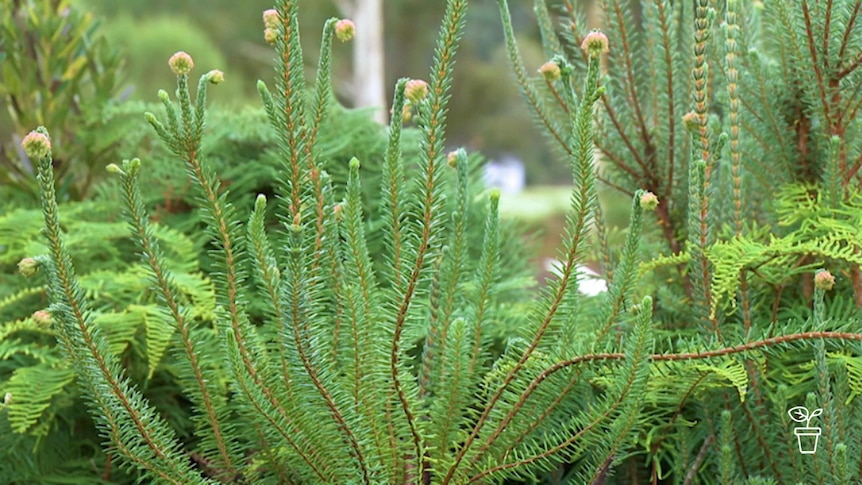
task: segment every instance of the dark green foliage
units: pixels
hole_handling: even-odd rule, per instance
[[[89,294],[69,246],[71,228],[61,227],[51,155],[37,157],[47,253],[21,265],[23,273],[38,265],[47,276],[52,326],[34,317],[3,326],[28,338],[7,340],[36,364],[13,364],[5,423],[34,426],[60,406],[73,376],[112,460],[97,460],[101,473],[118,465],[132,477],[159,483],[498,483],[507,480],[567,480],[573,483],[848,483],[859,479],[862,372],[859,325],[859,203],[855,113],[819,89],[858,104],[854,63],[819,64],[819,58],[858,56],[861,49],[850,29],[860,11],[849,2],[783,4],[761,18],[755,2],[648,2],[637,16],[629,2],[604,1],[609,44],[606,77],[600,71],[608,37],[584,30],[585,17],[567,0],[534,3],[550,65],[538,81],[522,65],[506,0],[499,2],[507,49],[519,86],[538,120],[572,170],[574,185],[556,272],[530,300],[498,214],[500,193],[483,191],[476,179],[478,160],[462,150],[446,153],[446,129],[454,60],[463,31],[467,1],[448,0],[425,98],[407,95],[407,78],[395,84],[395,113],[408,102],[418,128],[406,131],[399,116],[386,131],[335,105],[331,85],[331,43],[337,20],[326,21],[315,82],[305,79],[296,2],[283,0],[269,18],[275,31],[276,75],[273,89],[258,83],[265,110],[207,116],[206,93],[217,74],[203,74],[192,97],[187,73],[178,73],[176,94],[160,93],[163,115],[146,114],[163,148],[142,137],[143,158],[109,166],[121,201],[134,248],[145,269],[157,330],[146,327],[146,352],[170,350],[163,369],[125,356],[137,347],[117,336],[132,319],[104,319],[98,295]],[[204,317],[182,277],[185,268],[150,219],[157,197],[142,195],[168,180],[172,202],[156,209],[158,220],[193,211],[184,227],[205,242],[215,304]],[[632,197],[631,215],[623,247],[612,249],[596,193],[600,181]],[[595,299],[579,295],[577,268],[593,251],[596,245],[610,290]],[[819,454],[802,455],[791,408],[823,409],[805,424],[821,429]],[[39,456],[75,469],[80,462],[49,446]],[[39,127],[23,148],[36,154],[48,133]],[[16,468],[19,477],[47,473],[43,464]],[[785,172],[786,178],[758,179],[757,167]],[[34,376],[52,386],[28,388],[20,383]],[[768,117],[783,122],[759,129],[754,125]],[[769,150],[787,138],[796,142],[790,149]],[[594,166],[594,148],[602,154],[604,165]],[[797,156],[802,168],[782,165]],[[758,42],[759,33],[782,43]]]
[[[276,193],[280,160],[277,135],[273,132],[263,109],[247,107],[237,110],[216,106],[208,110],[206,135],[202,141],[202,150],[230,192],[229,199],[241,214],[252,209],[250,194],[263,194],[270,196]],[[327,107],[326,122],[319,127],[317,156],[326,163],[326,170],[332,179],[336,198],[343,198],[348,171],[348,162],[352,157],[362,160],[363,171],[362,201],[369,228],[367,236],[371,253],[376,265],[382,262],[384,231],[380,230],[384,217],[379,188],[385,176],[388,138],[385,128],[374,122],[365,110],[349,110],[333,102]],[[157,110],[156,105],[129,101],[109,110],[106,119],[105,137],[116,142],[121,152],[148,160],[147,167],[140,176],[144,204],[154,210],[153,217],[190,235],[203,247],[205,240],[201,232],[204,226],[200,213],[194,210],[194,194],[188,182],[183,168],[156,139],[154,133],[138,129],[141,112]],[[526,280],[517,281],[512,278],[528,278],[525,252],[522,246],[523,238],[512,223],[502,222],[503,233],[501,253],[504,279],[512,281],[512,296],[518,300],[518,288],[532,285]],[[475,199],[468,201],[467,246],[471,258],[478,258],[481,246],[483,221],[488,217],[485,204]],[[418,166],[408,162],[419,158],[421,132],[416,127],[407,125],[402,131],[399,144],[401,155],[406,161],[404,169],[410,179],[418,175]],[[474,192],[482,189],[480,166],[485,162],[478,153],[471,153],[468,157],[466,181]],[[97,188],[99,198],[120,202],[116,184],[103,184]],[[271,207],[267,212],[267,225],[275,223]],[[447,170],[449,179],[455,177],[454,170]],[[204,267],[209,268],[208,258],[204,257]]]
[[[648,419],[638,444],[642,455],[623,465],[619,483],[660,479],[678,483],[845,483],[859,479],[860,434],[848,417],[859,413],[859,347],[862,294],[860,221],[862,217],[858,107],[862,101],[858,87],[862,49],[859,2],[766,2],[735,0],[693,2],[602,0],[600,23],[608,38],[606,91],[599,102],[596,147],[603,155],[598,177],[607,186],[629,195],[645,189],[659,196],[658,209],[644,222],[647,260],[640,268],[640,292],[654,295],[660,352],[696,352],[717,346],[742,348],[765,339],[791,346],[784,351],[733,352],[697,364],[670,360],[655,366],[645,413]],[[557,92],[558,84],[530,78],[520,60],[505,0],[500,0],[502,19],[516,78],[528,105],[552,143],[565,149],[564,123],[571,118],[571,103]],[[583,45],[587,15],[571,0],[535,0],[534,5],[548,59],[562,56],[585,76]],[[799,454],[787,410],[796,405],[823,408],[820,452],[814,458]],[[606,249],[606,223],[598,223],[606,279],[615,286],[621,276],[605,262],[627,258],[629,246],[618,252]],[[818,287],[814,275],[826,267],[835,277],[835,287]],[[838,340],[818,340],[830,331]]]
[[[176,105],[164,93],[165,122],[148,113],[147,118],[174,157],[184,165],[212,252],[216,292],[215,327],[219,343],[210,342],[209,326],[190,323],[192,302],[178,291],[176,276],[149,226],[146,205],[138,190],[147,165],[136,159],[108,169],[120,175],[127,219],[163,307],[159,314],[175,323],[180,384],[192,405],[195,440],[186,440],[154,412],[159,402],[144,397],[115,358],[82,290],[60,228],[49,155],[40,161],[39,175],[50,258],[41,259],[49,277],[55,331],[77,375],[91,412],[120,464],[143,473],[148,480],[169,483],[258,483],[279,482],[372,483],[429,480],[448,483],[532,476],[565,458],[582,458],[581,477],[604,477],[631,443],[649,371],[651,348],[649,299],[636,315],[615,311],[605,316],[609,327],[620,322],[629,338],[607,357],[587,354],[591,331],[579,331],[589,314],[579,315],[575,266],[586,250],[588,221],[596,203],[590,141],[593,105],[599,92],[597,58],[593,58],[586,94],[571,125],[573,170],[578,185],[573,194],[563,272],[521,316],[512,264],[500,255],[506,244],[497,214],[499,193],[490,193],[490,209],[480,211],[474,200],[475,166],[463,151],[447,154],[444,147],[448,94],[454,58],[463,26],[466,1],[448,1],[426,99],[411,99],[419,128],[418,150],[403,149],[399,119],[390,131],[379,179],[369,181],[382,189],[376,205],[366,203],[358,158],[340,166],[323,156],[323,128],[331,117],[328,71],[329,51],[323,50],[318,78],[308,98],[303,76],[294,2],[279,3],[277,78],[275,93],[260,85],[267,118],[276,129],[275,230],[266,223],[267,197],[260,195],[245,229],[202,144],[206,90],[213,73],[202,75],[193,101],[185,74],[179,74]],[[502,355],[490,353],[490,343],[507,321],[518,321]],[[634,230],[621,272],[632,273],[637,234]],[[610,301],[625,302],[631,289],[624,274]],[[249,320],[252,302],[265,308],[261,327]],[[480,246],[471,241],[475,218],[484,219]],[[399,82],[396,105],[403,102],[405,82]],[[640,221],[641,207],[635,200],[633,221]],[[332,36],[333,20],[324,28],[324,39]],[[380,244],[365,235],[382,232]],[[541,415],[539,422],[520,418]],[[181,458],[187,449],[193,462]]]

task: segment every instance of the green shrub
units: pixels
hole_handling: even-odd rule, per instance
[[[573,336],[576,285],[569,279],[586,238],[586,225],[594,200],[589,148],[592,99],[583,103],[573,131],[573,143],[582,147],[573,165],[579,183],[565,249],[569,255],[563,275],[524,317],[510,315],[514,303],[503,298],[512,281],[500,280],[498,194],[492,193],[480,258],[468,258],[467,231],[470,172],[465,152],[444,153],[447,93],[467,3],[456,0],[448,2],[427,99],[405,92],[405,79],[396,88],[395,113],[410,96],[421,131],[419,169],[412,175],[402,163],[400,121],[392,125],[381,178],[383,251],[381,270],[373,270],[365,232],[358,159],[350,160],[344,201],[337,202],[331,177],[324,168],[317,142],[321,120],[331,99],[328,46],[337,22],[328,21],[314,96],[305,98],[303,72],[286,61],[303,58],[296,33],[295,3],[279,4],[279,75],[275,94],[260,84],[266,112],[277,132],[281,157],[278,209],[283,245],[271,245],[265,223],[266,198],[259,195],[243,238],[233,208],[201,153],[206,87],[213,74],[202,75],[195,101],[189,97],[187,70],[174,63],[178,76],[178,105],[164,97],[166,121],[148,118],[171,151],[185,163],[218,254],[216,327],[222,346],[210,345],[205,329],[191,323],[188,303],[174,289],[174,278],[152,233],[138,187],[138,177],[147,167],[136,159],[110,168],[121,176],[128,220],[165,305],[163,312],[177,323],[178,352],[188,357],[180,380],[195,408],[196,438],[186,442],[198,465],[191,467],[178,448],[177,435],[133,386],[112,356],[81,292],[60,230],[49,155],[42,158],[39,177],[51,257],[38,259],[50,276],[51,311],[60,341],[75,369],[96,421],[113,445],[110,451],[125,465],[143,471],[149,479],[170,482],[302,480],[339,483],[417,480],[426,474],[444,482],[534,473],[553,463],[561,436],[549,430],[578,428],[599,419],[578,436],[591,445],[583,463],[584,476],[595,475],[635,424],[638,390],[646,383],[649,309],[641,311],[620,365],[604,368],[607,396],[578,383],[578,400],[561,404],[549,388],[571,390],[572,364],[548,368],[557,358],[585,349]],[[496,325],[511,318],[519,319],[518,334],[499,357],[488,354],[488,343]],[[269,319],[259,328],[250,324],[246,309],[255,299],[266,304]],[[519,411],[533,413],[548,407],[546,427],[536,429],[526,420],[511,420]],[[48,134],[38,130],[25,139],[25,149],[37,155]],[[630,242],[635,246],[641,211],[636,199]],[[587,89],[597,90],[598,63],[594,63]],[[257,284],[254,298],[242,282],[252,274]],[[228,374],[219,374],[219,362],[227,362]],[[473,423],[475,432],[465,435],[461,429]],[[526,453],[539,455],[524,462],[519,457]],[[621,420],[598,425],[612,415]]]
[[[620,483],[659,479],[680,483],[836,483],[859,480],[860,434],[853,422],[860,413],[860,351],[857,343],[862,306],[862,193],[862,141],[858,138],[862,47],[858,4],[850,1],[818,2],[697,1],[693,2],[607,0],[601,3],[601,24],[611,41],[605,57],[606,91],[598,102],[595,145],[603,160],[597,176],[605,185],[629,196],[643,189],[656,194],[660,203],[647,224],[639,291],[654,295],[657,338],[660,352],[687,352],[716,345],[740,347],[762,339],[797,343],[784,352],[746,352],[718,365],[722,377],[738,389],[716,390],[700,380],[705,363],[671,371],[660,366],[648,392],[645,427],[638,439],[639,454],[620,467]],[[499,0],[510,60],[527,104],[552,144],[566,152],[568,126],[574,106],[559,92],[565,88],[551,76],[529,75],[521,61],[505,0]],[[581,46],[586,37],[587,13],[570,0],[535,0],[534,6],[548,60],[574,68],[577,76],[586,75],[588,63]],[[821,407],[823,432],[817,457],[800,456],[787,411],[795,405]],[[607,242],[604,220],[597,219],[606,279],[619,279],[611,263],[620,257]],[[834,289],[817,288],[814,277],[825,267],[834,278]],[[829,330],[839,340],[819,340]]]
[[[215,303],[212,323],[194,319],[194,303],[179,290],[175,267],[158,242],[140,189],[149,165],[136,159],[108,167],[118,176],[134,245],[149,270],[152,290],[160,295],[160,315],[173,322],[176,371],[194,430],[163,417],[161,402],[141,391],[133,370],[122,366],[83,291],[60,223],[48,133],[41,127],[24,139],[24,148],[38,163],[48,253],[22,265],[26,273],[38,266],[48,274],[52,329],[74,371],[110,457],[137,478],[162,483],[483,483],[519,479],[598,484],[667,480],[676,483],[848,483],[859,479],[861,373],[857,265],[860,212],[853,110],[839,117],[841,96],[858,103],[854,57],[860,49],[850,28],[861,13],[848,2],[782,4],[762,19],[755,4],[731,1],[721,6],[727,28],[721,31],[710,3],[652,2],[639,25],[622,2],[607,2],[608,33],[586,32],[583,13],[561,0],[562,32],[543,0],[535,2],[544,44],[553,56],[534,80],[522,66],[505,0],[499,0],[507,46],[518,83],[541,125],[570,163],[574,181],[556,273],[527,304],[509,296],[523,284],[503,269],[498,192],[478,194],[489,203],[478,258],[469,257],[472,189],[470,159],[463,150],[445,154],[447,102],[467,1],[448,0],[426,98],[403,78],[396,86],[392,112],[399,113],[409,97],[420,135],[416,164],[407,164],[400,117],[390,127],[378,178],[360,182],[360,159],[337,163],[324,156],[323,127],[331,117],[330,47],[337,19],[326,22],[316,83],[307,91],[298,34],[297,2],[284,0],[264,17],[276,40],[276,89],[258,86],[278,148],[272,198],[259,194],[244,225],[203,143],[208,82],[220,80],[215,72],[202,75],[194,98],[190,97],[188,69],[172,59],[178,83],[175,101],[163,92],[164,115],[146,117],[173,156],[182,161],[212,251]],[[631,216],[623,245],[612,251],[595,186],[600,180],[631,196]],[[594,226],[609,291],[591,300],[577,293],[577,266],[589,253]],[[818,419],[821,454],[805,455],[792,423]],[[774,170],[780,191],[757,185],[757,167]],[[832,25],[845,34],[821,38],[812,25]],[[506,328],[503,352],[493,352],[492,335]],[[819,64],[818,46],[839,59],[832,65]],[[641,264],[639,255],[658,247],[663,255]],[[727,52],[716,62],[715,38],[724,38]],[[782,79],[787,83],[763,91],[761,79]],[[750,20],[743,37],[735,27],[744,12]],[[768,119],[785,120],[787,129],[758,125]],[[608,163],[597,169],[592,156],[597,147]],[[375,207],[380,218],[366,218],[366,206]],[[778,143],[795,132],[792,149]],[[786,166],[790,154],[806,165]],[[827,72],[836,85],[817,83]],[[605,53],[609,76],[599,75]],[[760,154],[745,166],[742,154]],[[781,44],[755,40],[758,33]]]
[[[91,15],[73,6],[69,0],[39,0],[24,2],[9,0],[0,0],[0,76],[0,108],[10,116],[11,126],[7,126],[0,117],[0,199],[6,205],[33,205],[38,199],[38,189],[34,182],[35,162],[18,149],[21,137],[33,126],[43,124],[52,127],[56,174],[61,183],[60,200],[80,200],[85,197],[107,163],[114,155],[109,145],[86,135],[97,133],[102,111],[110,105],[120,84],[119,71],[121,61],[118,53],[98,31],[98,24]]]

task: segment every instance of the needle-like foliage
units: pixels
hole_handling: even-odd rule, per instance
[[[716,347],[761,349],[694,363],[658,357],[646,395],[639,446],[643,455],[623,464],[620,483],[666,480],[670,483],[815,483],[841,483],[858,479],[860,434],[847,418],[859,413],[858,344],[862,307],[860,192],[862,188],[859,125],[862,3],[852,0],[769,2],[738,0],[674,2],[667,0],[601,0],[592,13],[573,0],[534,0],[534,10],[548,60],[562,57],[580,76],[589,77],[587,23],[602,29],[609,39],[602,66],[606,74],[598,107],[594,143],[598,153],[597,179],[604,187],[631,196],[645,189],[654,212],[632,220],[630,232],[643,227],[646,243],[640,251],[628,241],[618,252],[609,246],[606,210],[596,211],[600,259],[611,301],[599,310],[602,338],[609,332],[617,310],[628,304],[623,288],[630,285],[655,298],[657,353],[703,354],[703,349]],[[563,154],[573,154],[563,126],[578,111],[545,65],[538,76],[530,76],[521,59],[506,0],[499,0],[502,23],[515,79],[540,127]],[[825,426],[817,460],[804,460],[786,413],[794,404],[824,409],[817,419]],[[633,252],[646,257],[635,275],[629,273]],[[782,342],[777,351],[753,342]],[[819,341],[826,331],[838,340]]]
[[[856,478],[861,430],[857,426],[862,375],[856,334],[838,304],[825,302],[835,276],[823,270],[813,277],[813,307],[785,329],[754,323],[763,305],[751,283],[734,277],[747,270],[768,284],[789,276],[772,267],[798,253],[859,265],[849,221],[856,216],[840,142],[832,141],[824,197],[808,208],[835,228],[807,239],[794,234],[757,245],[758,231],[742,223],[741,204],[722,205],[713,200],[725,180],[738,201],[741,196],[743,137],[719,133],[723,123],[712,122],[717,9],[705,0],[689,6],[656,0],[646,29],[632,29],[632,12],[619,2],[607,2],[608,34],[583,29],[583,17],[565,0],[555,14],[543,0],[536,4],[544,45],[555,53],[541,71],[544,84],[534,83],[521,63],[506,0],[499,1],[508,50],[523,94],[572,170],[574,181],[557,270],[530,302],[512,302],[506,297],[519,282],[505,276],[498,190],[474,192],[473,168],[465,151],[445,152],[448,105],[456,55],[467,17],[467,0],[447,0],[428,83],[404,79],[396,83],[393,120],[379,180],[379,219],[370,224],[363,196],[363,160],[349,160],[344,183],[335,183],[319,144],[319,131],[330,113],[332,37],[348,40],[355,26],[334,18],[324,24],[321,56],[313,87],[306,84],[295,0],[282,0],[264,14],[266,37],[276,52],[275,86],[257,85],[277,139],[280,164],[274,199],[259,194],[247,219],[237,211],[202,149],[208,86],[225,80],[220,70],[200,77],[194,99],[188,87],[193,58],[180,51],[169,61],[179,83],[174,97],[160,91],[165,115],[146,114],[150,124],[187,173],[210,244],[216,295],[213,326],[199,324],[150,223],[138,182],[148,163],[135,159],[109,168],[121,180],[126,220],[160,302],[160,318],[170,322],[183,397],[192,403],[194,438],[180,437],[130,379],[94,320],[70,258],[56,200],[48,133],[41,127],[24,139],[24,149],[38,164],[48,254],[22,263],[22,272],[44,268],[49,278],[53,326],[113,458],[149,483],[469,484],[564,475],[573,483],[601,484],[637,478],[645,460],[653,481],[671,475],[676,483],[755,480],[757,474],[783,482],[844,483]],[[598,208],[597,183],[615,181],[632,199],[628,233],[619,255],[600,243],[610,282],[608,293],[591,299],[578,293],[578,267],[590,254]],[[673,288],[645,297],[638,276],[670,265],[681,274],[681,298],[689,298],[685,326],[675,337],[653,317]],[[801,399],[807,407],[822,407],[823,454],[808,462],[788,452],[796,442],[784,410]],[[731,131],[739,123],[737,43],[753,42],[737,30],[739,3],[728,1],[726,71]],[[639,268],[642,240],[655,213],[672,254]],[[405,105],[422,133],[418,157],[409,160],[401,146]],[[486,206],[481,247],[470,246],[478,199]],[[795,210],[779,210],[783,223],[817,233]],[[721,215],[730,213],[735,239],[722,240]],[[739,325],[726,314],[737,298],[745,310]],[[795,275],[810,275],[819,258],[799,263]],[[804,193],[790,185],[779,200],[802,200]],[[731,178],[721,179],[724,150],[730,150]],[[659,56],[636,56],[646,45],[662,45]],[[623,173],[597,168],[597,152]],[[678,44],[690,47],[692,63],[671,48]],[[557,14],[567,15],[562,35],[553,28]],[[372,232],[379,233],[382,255],[371,250]],[[618,72],[602,77],[603,58]],[[252,302],[261,309],[260,323],[250,317]],[[811,15],[804,1],[801,20]],[[505,334],[502,350],[493,341]]]

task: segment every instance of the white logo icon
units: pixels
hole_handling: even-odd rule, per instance
[[[788,410],[788,414],[793,421],[800,423],[805,423],[805,427],[798,427],[794,428],[794,433],[797,438],[800,454],[815,454],[821,432],[821,427],[811,427],[810,423],[812,419],[822,414],[822,409],[819,408],[810,413],[806,407],[802,406],[797,406]]]

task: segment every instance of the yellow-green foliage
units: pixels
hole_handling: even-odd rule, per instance
[[[0,390],[12,396],[4,418],[13,432],[51,439],[72,432],[69,421],[56,419],[79,402],[74,384],[76,374],[55,344],[56,333],[49,322],[39,322],[34,313],[46,310],[50,303],[46,301],[47,286],[44,269],[29,279],[13,270],[22,257],[46,254],[47,248],[40,235],[40,214],[38,210],[16,209],[0,217],[0,238],[6,248],[0,256],[0,265],[8,271],[2,282],[0,306]],[[147,382],[161,364],[175,330],[160,310],[159,300],[153,295],[145,268],[126,241],[129,235],[127,224],[111,221],[114,215],[112,205],[96,201],[63,204],[64,214],[68,215],[64,225],[69,234],[70,254],[79,271],[79,281],[81,293],[94,303],[93,324],[101,330],[110,353],[140,363],[139,376]],[[169,250],[166,254],[175,267],[178,292],[192,304],[194,319],[203,322],[212,322],[215,308],[212,283],[198,270],[197,251],[188,237],[168,227],[155,226],[154,235]],[[15,448],[18,437],[4,433],[0,438],[4,449]]]

